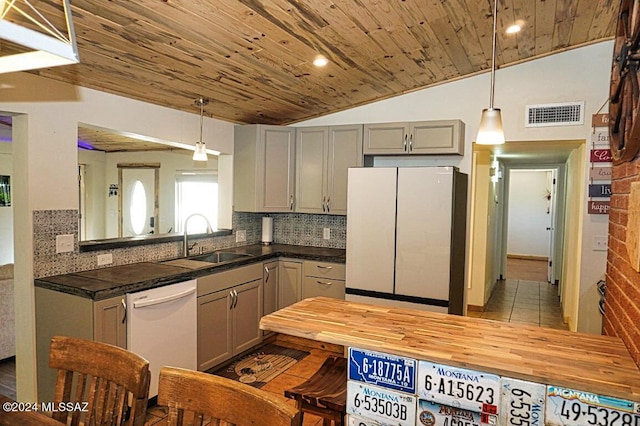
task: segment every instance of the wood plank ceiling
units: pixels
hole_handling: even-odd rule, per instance
[[[488,70],[491,66],[492,0],[71,0],[81,59],[81,64],[34,71],[42,76],[181,110],[200,113],[193,101],[201,96],[210,99],[206,115],[237,123],[289,124],[376,101]],[[619,0],[498,0],[498,33],[497,66],[502,67],[610,38],[614,33]],[[504,30],[516,20],[523,21],[523,30],[515,35],[507,35]],[[331,61],[325,68],[315,68],[311,62],[320,53]],[[44,7],[54,0],[31,0]]]

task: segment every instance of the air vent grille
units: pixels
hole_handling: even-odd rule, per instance
[[[580,125],[584,124],[584,102],[573,102],[569,103],[562,103],[538,105],[530,105],[526,107],[526,127],[557,126]]]

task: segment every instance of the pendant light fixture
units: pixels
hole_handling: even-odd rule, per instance
[[[31,2],[27,0],[0,0],[0,42],[4,41],[16,44],[22,48],[18,53],[0,56],[0,73],[5,73],[79,63],[79,57],[69,0],[58,0],[50,3],[58,4],[59,8],[54,8],[53,12],[37,2]],[[29,28],[5,18],[9,15],[13,15],[29,23],[34,28]]]
[[[193,158],[194,161],[206,161],[208,160],[205,143],[203,141],[203,122],[204,106],[210,102],[206,99],[201,97],[195,101],[195,105],[200,107],[200,138],[198,142],[196,142]]]
[[[488,145],[505,144],[505,139],[500,109],[493,107],[494,99],[495,73],[496,42],[497,34],[497,0],[494,0],[493,23],[492,59],[491,74],[490,104],[488,109],[483,109],[479,129],[476,140],[476,144]]]

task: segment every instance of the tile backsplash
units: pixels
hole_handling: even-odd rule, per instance
[[[78,210],[39,210],[33,212],[34,264],[34,277],[37,278],[93,269],[97,269],[97,255],[110,252],[113,256],[113,263],[103,267],[147,261],[156,261],[180,257],[182,249],[182,241],[176,241],[100,251],[78,252]],[[268,216],[273,218],[273,243],[336,248],[344,249],[346,245],[346,216],[287,213],[270,214],[234,212],[232,219],[233,235],[199,239],[198,242],[205,252],[251,244],[259,243],[261,238],[262,217]],[[70,234],[74,236],[74,251],[66,253],[56,254],[56,235]],[[235,243],[235,230],[246,230],[246,242]],[[330,240],[323,239],[323,228],[330,228]]]

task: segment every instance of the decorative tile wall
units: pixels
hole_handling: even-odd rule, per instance
[[[99,268],[97,262],[97,254],[109,253],[113,254],[113,263],[104,267],[148,261],[157,261],[180,257],[182,250],[182,241],[177,241],[100,251],[78,252],[78,210],[41,210],[33,212],[34,274],[35,278],[69,273]],[[346,216],[299,214],[269,214],[234,212],[232,219],[233,230],[246,230],[246,242],[235,243],[235,235],[199,239],[198,243],[204,252],[259,243],[261,238],[262,216],[273,217],[274,243],[337,248],[345,249],[346,245]],[[56,235],[73,234],[75,243],[73,252],[56,254]],[[329,240],[323,240],[323,228],[330,228],[331,236]]]

